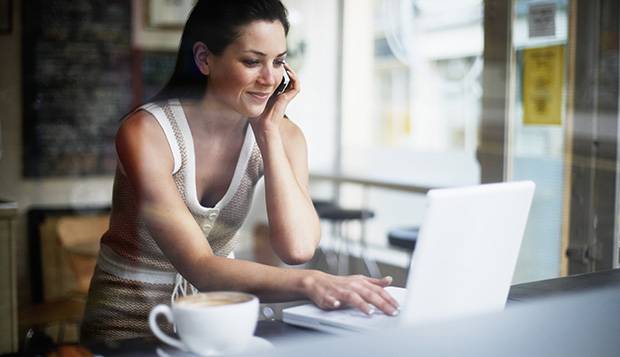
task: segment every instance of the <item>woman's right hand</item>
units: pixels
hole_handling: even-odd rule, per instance
[[[336,276],[317,271],[310,271],[308,275],[303,278],[302,284],[305,295],[310,299],[319,307],[326,310],[331,310],[346,306],[354,307],[369,315],[373,313],[370,303],[387,315],[396,316],[399,310],[398,302],[388,293],[383,289],[392,283],[392,277],[387,277],[380,279],[371,278],[362,275],[342,276]]]

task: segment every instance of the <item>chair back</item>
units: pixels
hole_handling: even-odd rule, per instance
[[[94,271],[99,250],[99,244],[101,236],[106,232],[109,226],[109,215],[104,214],[102,215],[72,216],[67,216],[59,218],[57,226],[57,234],[61,248],[66,253],[71,269],[76,280],[76,293],[87,295],[91,279]]]

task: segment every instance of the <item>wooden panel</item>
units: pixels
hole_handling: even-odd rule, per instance
[[[15,213],[15,209],[7,210],[0,209],[0,243],[0,354],[7,353],[16,352],[18,347],[17,324],[16,276],[15,253],[15,245],[12,219]]]
[[[569,274],[575,274],[612,269],[617,263],[616,242],[615,242],[617,175],[618,101],[619,92],[618,85],[618,14],[620,10],[617,1],[600,0],[594,1],[581,0],[576,3],[576,59],[574,71],[575,82],[574,103],[574,126],[572,142],[572,155],[574,159],[571,169],[570,236],[567,252],[569,259]]]
[[[510,66],[511,26],[511,2],[500,0],[490,0],[484,2],[484,68],[482,76],[483,93],[482,100],[482,111],[478,149],[476,155],[480,165],[482,183],[503,181],[506,169],[505,156],[506,141],[505,134],[509,95],[506,84],[508,79]]]

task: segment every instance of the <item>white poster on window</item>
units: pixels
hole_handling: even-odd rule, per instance
[[[555,20],[557,7],[555,2],[547,2],[543,3],[533,3],[528,6],[528,30],[530,38],[539,37],[555,36],[556,31],[555,26],[556,28]]]

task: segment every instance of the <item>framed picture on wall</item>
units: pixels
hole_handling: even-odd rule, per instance
[[[12,30],[12,0],[0,0],[0,34],[9,34]]]
[[[196,0],[148,0],[148,5],[146,13],[147,17],[147,26],[149,27],[165,29],[178,29],[182,28]]]

